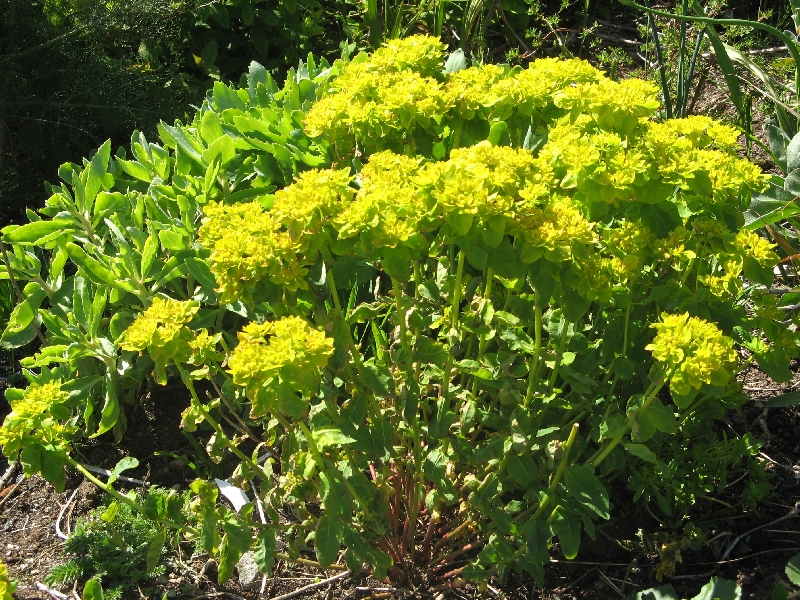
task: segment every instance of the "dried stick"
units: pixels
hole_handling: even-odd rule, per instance
[[[34,586],[41,591],[44,592],[56,600],[70,600],[70,597],[62,593],[52,589],[37,581],[38,582],[34,582]]]
[[[60,539],[65,540],[68,538],[68,534],[64,534],[61,530],[60,524],[65,512],[72,502],[80,488],[76,488],[71,495],[67,501],[61,509],[58,515],[57,519],[55,523],[55,533]]]
[[[0,490],[4,488],[9,482],[13,476],[17,468],[20,464],[18,459],[10,464],[5,472],[0,479]]]
[[[270,600],[289,600],[315,590],[326,586],[340,580],[346,579],[351,575],[349,571],[345,571],[327,579],[303,587],[291,592],[273,598]]]
[[[16,483],[4,497],[0,501],[0,508],[2,508],[5,504],[14,494],[24,480],[24,479]]]

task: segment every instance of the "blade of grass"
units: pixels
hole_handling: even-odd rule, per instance
[[[752,123],[746,123],[747,112],[745,109],[744,98],[735,68],[726,51],[723,43],[713,24],[707,23],[705,29],[708,37],[717,58],[722,73],[727,85],[730,99],[737,110],[742,127],[748,131],[752,129]],[[705,16],[705,12],[697,0],[693,0],[693,9],[698,16]]]
[[[658,29],[652,14],[648,12],[647,15],[648,22],[654,41],[654,47],[661,83],[663,100],[667,119],[672,119],[672,105],[671,96],[666,73],[665,63],[663,57],[663,53],[660,42]],[[649,0],[645,0],[648,10],[649,8]]]
[[[769,76],[755,63],[738,50],[728,45],[724,44],[725,51],[731,60],[741,65],[747,69],[763,83],[766,90],[766,96],[774,102],[776,115],[780,127],[791,139],[796,132],[796,128],[790,118],[789,114],[780,101],[780,97],[773,84],[777,83]]]

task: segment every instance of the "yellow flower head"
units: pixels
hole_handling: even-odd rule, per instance
[[[773,251],[776,246],[754,232],[742,230],[736,234],[735,243],[736,248],[746,256],[754,258],[760,265],[770,267],[777,265],[781,258]]]
[[[672,377],[671,388],[676,395],[685,396],[705,383],[720,386],[726,385],[730,375],[730,368],[736,362],[737,356],[733,348],[733,340],[723,335],[717,326],[697,317],[692,317],[687,313],[680,315],[671,315],[664,312],[660,322],[652,325],[657,331],[654,341],[645,348],[651,351],[655,359],[665,364]]]
[[[181,301],[156,297],[149,308],[139,315],[123,334],[119,341],[120,348],[131,351],[146,352],[153,359],[155,366],[153,374],[156,381],[162,385],[167,383],[166,367],[170,363],[199,365],[210,359],[217,357],[214,347],[220,341],[220,335],[209,336],[206,330],[192,331],[187,325],[199,309],[199,303],[195,301]]]
[[[333,353],[333,340],[325,336],[324,332],[312,329],[304,319],[297,317],[286,317],[273,322],[247,324],[238,335],[239,343],[233,351],[228,360],[228,370],[232,375],[234,383],[246,387],[251,394],[261,385],[276,377],[289,375],[289,378],[295,378],[296,374],[304,371],[308,374],[315,374],[318,382],[318,369],[327,365],[328,360]]]

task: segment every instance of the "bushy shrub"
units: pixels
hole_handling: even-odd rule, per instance
[[[220,579],[227,579],[241,554],[252,546],[264,572],[276,556],[293,560],[312,547],[322,567],[336,562],[344,539],[346,568],[438,588],[517,569],[540,579],[555,539],[566,557],[575,558],[583,536],[614,509],[609,480],[631,465],[638,472],[667,468],[673,450],[716,440],[713,422],[747,399],[736,380],[742,347],[778,380],[799,348],[796,334],[763,286],[770,286],[777,257],[767,241],[743,227],[742,210],[766,181],[754,165],[736,156],[737,131],[703,116],[655,123],[656,88],[639,80],[614,82],[581,60],[540,59],[525,69],[494,66],[464,68],[456,55],[443,70],[443,45],[419,35],[345,62],[302,64],[280,91],[261,65],[251,64],[247,89],[216,84],[190,125],[160,126],[161,146],[134,134],[130,157],[105,145],[82,166],[67,163],[40,220],[3,230],[12,249],[8,274],[26,282],[26,301],[16,309],[2,339],[7,346],[25,342],[41,327],[48,344],[27,362],[30,387],[6,393],[14,408],[0,432],[6,455],[20,454],[27,474],[39,471],[59,487],[65,464],[86,472],[70,454],[70,445],[85,436],[125,432],[124,407],[147,376],[161,383],[178,374],[191,392],[181,425],[189,431],[212,430],[206,449],[217,461],[232,453],[238,460],[232,482],[256,481],[266,518],[255,518],[252,503],[237,514],[217,504],[217,487],[199,478],[192,486],[198,525],[183,529],[220,560]],[[179,525],[166,502],[143,509],[165,524]],[[206,402],[194,388],[199,379],[215,390]],[[288,505],[297,519],[286,522],[278,512]],[[276,552],[278,535],[288,544],[286,553]],[[36,249],[49,251],[43,264]]]

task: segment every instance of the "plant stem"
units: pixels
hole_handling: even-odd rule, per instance
[[[629,326],[631,308],[632,304],[629,304],[626,310],[624,324],[622,358],[626,358],[628,346]],[[606,397],[606,402],[610,401],[619,378],[615,368],[613,379]]]
[[[326,274],[336,313],[345,327],[347,331],[351,355],[357,371],[361,374],[363,367],[360,354],[354,339],[349,325],[346,320],[339,298],[332,267],[327,266],[331,264],[329,251],[324,253],[328,255],[325,261],[326,270]]]
[[[450,334],[457,334],[459,322],[459,314],[460,296],[463,273],[465,255],[463,250],[459,250],[457,262],[457,268],[456,279],[454,284],[451,308],[451,329]],[[443,398],[448,398],[450,382],[453,360],[452,348],[449,349],[447,360],[443,378],[441,394]]]
[[[493,279],[493,272],[491,268],[487,268],[485,275],[486,277],[486,282],[484,294],[484,299],[488,302],[491,296]],[[483,357],[486,346],[486,334],[481,332],[479,339],[479,343],[477,359],[479,363]],[[477,392],[478,382],[478,377],[473,375],[471,394],[475,396]]]
[[[621,441],[631,428],[627,421],[622,432],[606,444],[593,455],[585,464],[590,464],[596,468]],[[663,377],[656,383],[649,386],[645,399],[640,410],[646,409],[656,396],[668,379],[668,377]]]
[[[408,343],[406,316],[402,308],[402,297],[403,293],[400,284],[393,277],[391,280],[395,299],[395,309],[399,325],[401,348],[405,351],[409,350]]]
[[[780,39],[787,48],[794,62],[795,68],[795,92],[797,96],[798,103],[800,103],[800,52],[794,40],[788,35],[762,22],[737,19],[721,19],[689,15],[680,15],[643,6],[632,0],[619,0],[622,4],[633,7],[650,15],[691,22],[734,27],[749,27],[761,30]]]
[[[67,455],[65,460],[67,464],[78,471],[99,488],[119,501],[124,503],[138,512],[146,515],[144,506],[137,503],[127,496],[121,493],[95,476],[82,465]],[[179,530],[185,531],[193,535],[200,535],[197,530],[187,525],[174,522],[166,519],[156,518],[156,521],[166,526]]]
[[[542,514],[551,501],[555,494],[557,486],[566,468],[571,448],[576,438],[580,426],[576,422],[573,426],[568,439],[564,447],[564,453],[557,469],[549,486],[547,494],[531,517],[531,519],[536,519]]]
[[[557,352],[555,364],[548,384],[548,392],[552,394],[560,367],[564,350],[566,344],[568,328],[568,322],[562,317],[562,329],[558,352]]]
[[[534,355],[530,363],[527,389],[526,396],[523,405],[526,409],[529,406],[533,396],[533,392],[537,379],[537,375],[542,347],[542,310],[538,303],[535,307],[535,342]]]
[[[332,477],[327,466],[324,457],[320,451],[313,438],[312,433],[304,421],[298,421],[297,425],[303,433],[309,446],[309,450],[320,469],[321,476],[328,477],[332,479],[339,479],[345,486],[356,501],[362,508],[368,520],[371,519],[371,512],[359,493],[346,478],[338,477]]]
[[[202,413],[204,419],[213,428],[218,439],[222,440],[224,445],[228,449],[243,462],[247,464],[260,478],[266,480],[263,470],[240,450],[237,446],[230,441],[222,428],[210,414],[210,412],[204,404],[200,401],[193,384],[188,374],[183,367],[176,363],[182,379],[184,383],[189,390],[194,404],[198,410]]]

